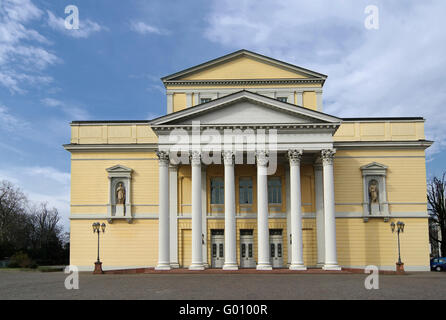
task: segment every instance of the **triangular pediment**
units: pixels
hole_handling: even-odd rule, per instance
[[[363,170],[377,170],[375,169],[386,170],[387,168],[388,167],[384,165],[376,162],[373,162],[371,163],[360,167],[362,171]]]
[[[171,81],[193,81],[216,80],[232,80],[236,79],[240,80],[253,79],[317,79],[324,81],[328,76],[307,69],[274,59],[246,50],[240,50],[227,55],[187,69],[162,78],[163,83],[167,83]]]
[[[247,91],[241,91],[206,103],[191,107],[150,121],[152,126],[176,125],[189,125],[194,122],[198,122],[202,125],[218,125],[223,124],[238,125],[251,125],[266,124],[270,125],[279,124],[319,124],[323,123],[332,124],[340,124],[341,120],[336,117],[323,113],[294,105],[261,95]]]
[[[125,173],[131,173],[132,171],[132,169],[122,165],[117,164],[119,165],[116,165],[106,169],[107,172],[112,173],[120,172]]]

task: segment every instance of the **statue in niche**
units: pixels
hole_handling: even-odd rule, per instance
[[[126,193],[125,188],[122,182],[121,182],[119,183],[118,183],[116,191],[116,204],[120,205],[124,205],[125,203],[125,199]]]
[[[377,181],[375,180],[371,180],[369,184],[369,189],[368,187],[369,195],[370,214],[379,214],[380,212],[379,192],[379,186]]]

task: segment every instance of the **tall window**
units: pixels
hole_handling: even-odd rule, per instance
[[[250,177],[243,177],[245,178],[240,178],[239,183],[239,203],[242,204],[252,204],[253,202],[253,185],[252,178]]]
[[[268,180],[268,202],[271,204],[281,204],[282,202],[282,182],[280,177],[270,177]]]
[[[217,177],[219,178],[212,178],[211,181],[211,204],[224,204],[224,182],[223,178]]]

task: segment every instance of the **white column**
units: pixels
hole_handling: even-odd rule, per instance
[[[335,150],[325,149],[321,153],[323,164],[324,199],[325,223],[325,263],[323,267],[324,270],[338,270],[342,269],[338,265],[337,259],[336,238],[335,202],[334,201],[334,184],[333,161]]]
[[[177,227],[178,207],[178,166],[172,164],[169,168],[169,200],[170,222],[170,266],[173,268],[179,268],[178,257],[178,231]]]
[[[294,92],[290,92],[288,96],[288,100],[287,102],[291,104],[294,104],[295,103]]]
[[[163,151],[159,151],[157,154],[159,158],[159,191],[158,189],[159,197],[159,222],[158,232],[159,238],[158,265],[156,266],[156,270],[170,270],[169,235],[169,171],[169,156],[167,152]]]
[[[287,213],[286,217],[287,231],[287,240],[288,248],[291,248],[291,209],[290,202],[291,204],[290,185],[290,173],[289,166],[290,165],[286,164],[285,174],[286,194],[286,213]],[[288,267],[291,263],[291,249],[289,249],[287,257],[287,261]]]
[[[315,163],[314,166],[315,188],[315,205],[316,221],[317,243],[317,266],[321,267],[324,265],[325,249],[325,241],[324,218],[324,211],[323,178],[322,163]]]
[[[201,182],[202,200],[202,252],[202,256],[203,264],[204,268],[209,268],[209,265],[207,259],[207,202],[206,204],[207,199],[206,194],[207,196],[207,189],[206,166],[202,164],[201,169],[201,178],[202,184]]]
[[[225,229],[224,233],[225,241],[225,257],[223,270],[237,270],[238,268],[236,254],[236,220],[235,213],[236,209],[235,202],[235,188],[234,165],[234,153],[231,151],[223,151],[224,169],[224,178],[225,182],[224,186],[225,198]]]
[[[194,106],[199,104],[200,102],[199,95],[201,95],[197,92],[194,92],[193,103]]]
[[[299,106],[303,107],[303,91],[296,91],[296,97],[297,99],[296,104]]]
[[[323,108],[322,91],[321,89],[320,91],[316,91],[316,97],[317,107],[317,111],[322,112]]]
[[[167,93],[167,114],[169,114],[173,112],[173,93]]]
[[[302,150],[289,150],[288,155],[290,166],[290,183],[291,205],[291,243],[291,264],[289,268],[292,270],[306,270],[303,260],[302,228],[302,218],[301,199],[300,164],[302,154]]]
[[[186,93],[186,107],[188,108],[192,106],[192,93]]]
[[[189,267],[190,270],[204,270],[203,262],[202,257],[202,208],[201,185],[201,155],[199,151],[192,151],[191,157],[192,177],[192,261]]]
[[[268,200],[267,177],[267,171],[268,155],[264,150],[256,153],[257,167],[257,209],[258,213],[257,220],[258,246],[258,257],[257,270],[271,270],[272,268],[270,260],[269,247],[269,236],[268,213]]]

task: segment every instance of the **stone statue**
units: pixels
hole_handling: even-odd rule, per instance
[[[379,203],[378,194],[379,193],[378,184],[376,180],[372,180],[370,183],[369,188],[369,195],[370,203]]]
[[[126,194],[125,187],[124,187],[122,182],[120,182],[117,187],[116,192],[116,203],[119,204],[125,204],[125,198]]]

